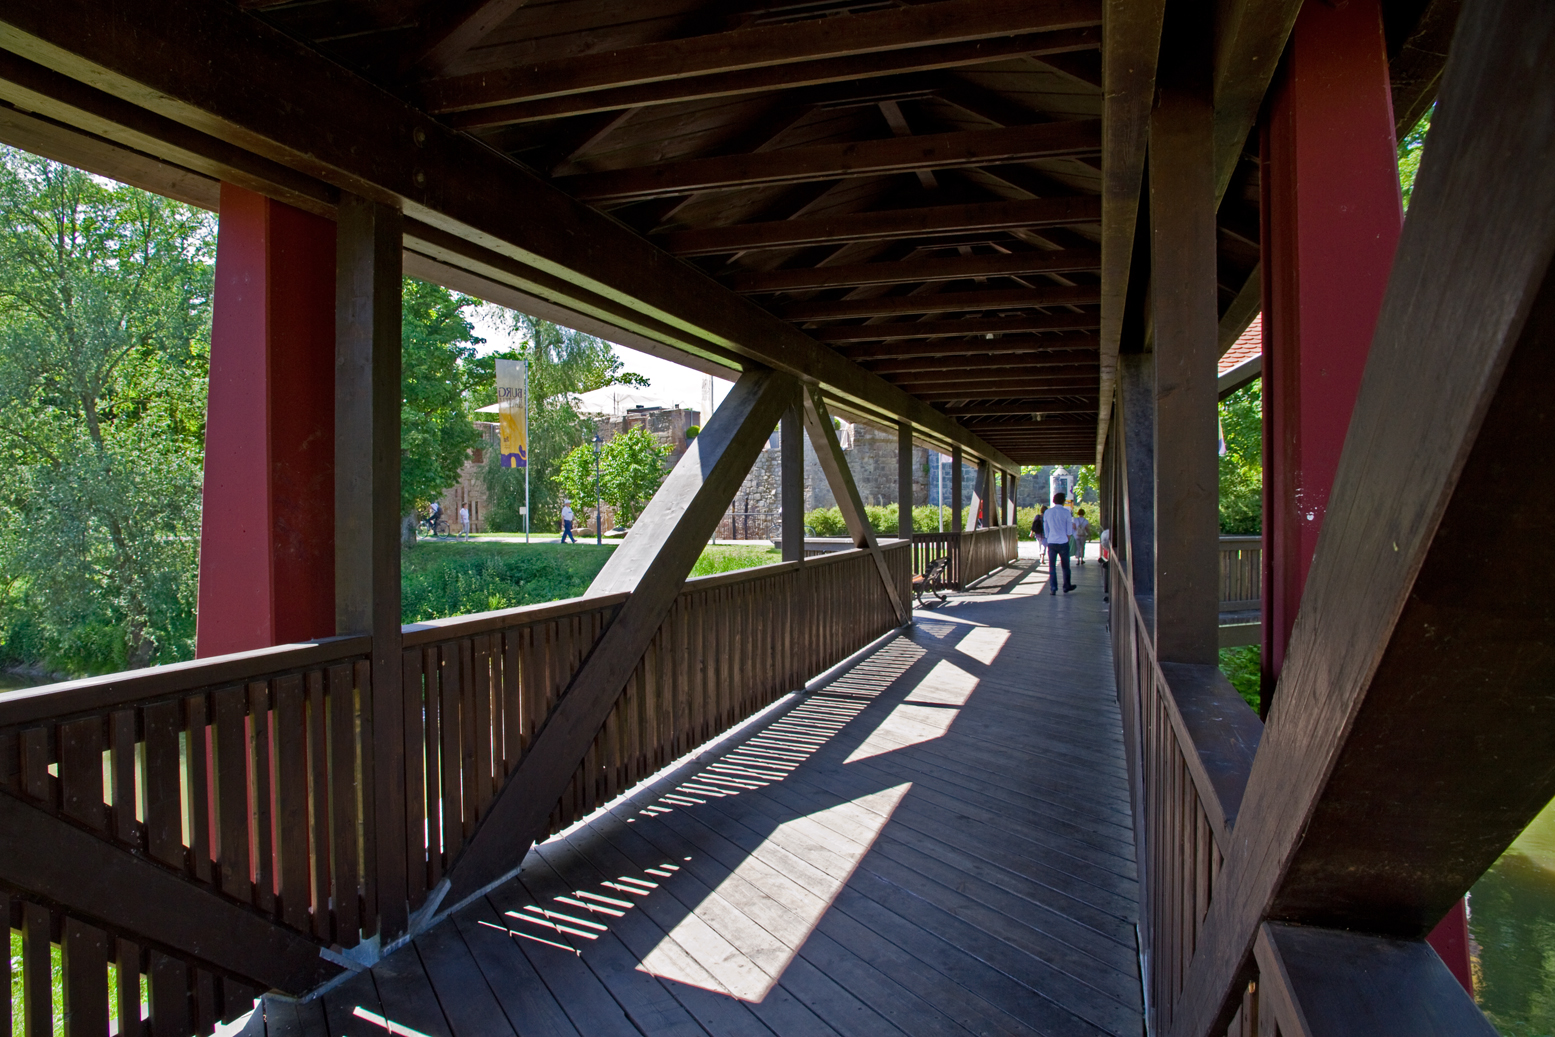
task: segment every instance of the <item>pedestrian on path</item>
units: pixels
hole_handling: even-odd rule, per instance
[[[461,504],[459,511],[459,519],[463,538],[468,539],[471,533],[471,524],[469,508],[467,504]]]
[[[1073,522],[1074,527],[1071,541],[1073,557],[1077,564],[1085,565],[1085,548],[1088,538],[1090,525],[1083,508],[1075,511]]]
[[[1044,538],[1048,546],[1051,593],[1056,595],[1058,591],[1057,575],[1060,561],[1063,569],[1063,590],[1067,593],[1076,589],[1071,580],[1070,557],[1070,538],[1073,533],[1073,516],[1065,505],[1066,497],[1063,492],[1053,494],[1053,506],[1045,511],[1043,518]]]
[[[573,530],[575,515],[570,503],[564,502],[562,509],[563,531],[561,542],[565,543],[569,542],[577,543]]]

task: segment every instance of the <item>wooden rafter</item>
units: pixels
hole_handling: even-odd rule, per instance
[[[1056,331],[1088,330],[1098,327],[1099,319],[1095,312],[1067,313],[1059,312],[1007,317],[912,321],[820,328],[813,333],[819,341],[840,343],[964,336],[971,335]]]
[[[989,309],[1018,309],[1070,305],[1097,305],[1100,301],[1100,286],[1046,287],[878,297],[870,299],[796,303],[781,307],[777,312],[787,320],[798,321],[975,311]]]
[[[984,232],[1096,222],[1100,216],[1100,203],[1093,197],[1079,197],[954,205],[859,213],[837,216],[785,220],[672,232],[658,239],[667,251],[680,255],[698,255],[867,241],[886,241],[971,232]]]
[[[952,259],[935,258],[739,273],[726,278],[725,283],[734,290],[747,293],[791,291],[828,287],[850,287],[1073,272],[1098,270],[1101,262],[1100,252],[1080,249],[1066,249],[1055,251],[1035,251],[1010,254],[964,256]]]
[[[1069,29],[793,63],[552,96],[448,113],[444,118],[449,125],[469,129],[539,122],[585,114],[698,101],[778,90],[811,87],[918,72],[964,67],[1022,57],[1064,54],[1096,49],[1100,44],[1100,31],[1094,28]]]
[[[990,340],[984,337],[924,342],[906,340],[877,344],[846,344],[844,350],[846,356],[856,361],[866,361],[889,358],[923,357],[992,356],[1019,353],[1036,353],[1084,348],[1093,351],[1097,340],[1094,334],[1082,330],[1031,335],[1003,335]]]
[[[418,96],[425,110],[438,113],[495,105],[518,100],[592,91],[813,60],[1012,36],[1018,34],[1098,26],[1101,10],[1095,0],[1053,0],[1039,5],[1016,0],[946,0],[940,3],[852,15],[845,19],[822,19],[736,29],[731,31],[539,62],[518,68],[461,76],[426,84]]]
[[[1094,120],[1072,120],[1014,128],[972,131],[777,150],[756,155],[731,155],[557,178],[556,183],[574,197],[592,201],[635,200],[723,188],[744,188],[906,172],[1099,153],[1101,137],[1100,124]]]

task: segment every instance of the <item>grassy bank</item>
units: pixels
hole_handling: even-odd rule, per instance
[[[498,542],[439,542],[422,544],[402,555],[402,615],[406,623],[520,606],[582,595],[608,558],[615,546],[504,543]],[[706,547],[690,575],[699,576],[779,562],[782,558],[776,548],[712,545]]]

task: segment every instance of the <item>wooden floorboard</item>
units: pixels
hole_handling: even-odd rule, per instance
[[[936,609],[917,611],[912,633],[891,640],[818,691],[791,701],[750,729],[531,852],[520,873],[327,996],[319,1013],[341,1034],[414,1031],[427,1037],[787,1037],[1138,1036],[1142,1031],[1136,938],[1137,886],[1122,741],[1098,566],[1076,569],[1077,593],[1055,597],[1042,593],[1046,571],[1024,562],[1002,571]],[[276,1010],[271,1032],[309,1029],[294,1011]]]

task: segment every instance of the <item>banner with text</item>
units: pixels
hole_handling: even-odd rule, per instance
[[[527,362],[496,359],[496,386],[499,408],[499,423],[501,468],[527,468]]]

